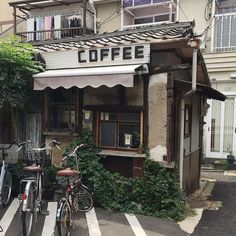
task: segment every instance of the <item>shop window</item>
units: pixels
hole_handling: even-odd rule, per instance
[[[48,115],[49,116],[48,129],[49,131],[60,132],[64,131],[65,132],[75,133],[77,130],[77,91],[75,88],[69,89],[59,88],[55,90],[50,90],[49,94]]]
[[[187,137],[191,135],[191,127],[192,115],[192,111],[191,106],[187,105],[185,107],[185,116],[184,129],[184,133],[185,137]]]
[[[125,113],[105,112],[100,112],[99,123],[100,124],[99,131],[99,143],[101,147],[117,148],[134,149],[139,147],[141,142],[140,138],[141,114],[139,113]]]

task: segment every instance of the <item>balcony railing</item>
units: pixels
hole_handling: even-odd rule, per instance
[[[235,13],[221,14],[215,16],[214,32],[213,47],[213,51],[218,52],[236,51],[236,11]]]
[[[22,42],[38,42],[52,40],[59,40],[69,38],[75,38],[80,36],[83,35],[83,27],[72,27],[68,28],[65,28],[57,29],[37,31],[33,31],[23,32],[17,33],[18,36],[20,36]],[[90,34],[94,33],[94,31],[90,29],[86,29],[86,34]]]
[[[123,0],[122,2],[124,7],[136,7],[146,5],[156,4],[163,3],[168,3],[172,1],[170,0]]]

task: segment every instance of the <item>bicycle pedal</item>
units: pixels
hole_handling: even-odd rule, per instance
[[[46,216],[50,214],[50,212],[46,210],[42,210],[41,213],[42,215]]]

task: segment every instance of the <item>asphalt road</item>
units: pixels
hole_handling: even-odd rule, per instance
[[[74,226],[71,233],[71,236],[164,236],[187,236],[188,234],[182,231],[177,223],[152,217],[137,215],[129,215],[119,212],[111,212],[98,208],[94,208],[90,213],[80,213],[76,215],[74,222]],[[18,236],[22,235],[21,225],[19,219],[18,204],[18,200],[15,198],[7,208],[1,209],[0,214],[1,219],[0,223],[3,227],[4,231],[0,236],[4,235],[9,236]],[[45,202],[44,207],[45,209],[51,206],[50,215],[46,216],[39,215],[37,222],[34,226],[31,236],[57,236],[57,232],[55,226],[56,202]],[[9,225],[6,223],[9,222]],[[11,211],[9,215],[9,211]]]
[[[214,187],[211,198],[210,199],[214,201],[222,201],[223,206],[216,211],[212,210],[204,210],[202,217],[194,232],[191,236],[236,236],[236,177],[228,176],[224,176],[223,172],[219,173],[210,172],[208,173],[203,173],[203,176],[210,178],[212,178],[217,180]]]

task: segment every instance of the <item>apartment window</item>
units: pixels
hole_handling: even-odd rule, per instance
[[[121,148],[130,149],[134,149],[139,147],[141,142],[140,137],[141,117],[141,113],[126,113],[120,112],[122,113],[112,112],[100,112],[99,123],[99,145],[102,147],[114,148],[115,149]]]
[[[135,18],[134,23],[135,24],[145,24],[159,22],[164,22],[169,21],[169,14],[163,14],[161,15],[156,15],[144,17]],[[172,13],[172,19],[171,19],[173,23],[175,20],[175,13]]]
[[[230,0],[222,1],[218,0],[218,4],[216,6],[215,24],[214,27],[214,46],[213,50],[219,52],[236,50],[236,3]]]
[[[49,131],[60,132],[69,132],[73,133],[77,131],[77,89],[75,88],[69,89],[59,88],[55,90],[50,90],[49,94],[48,113],[48,129]]]
[[[155,3],[168,2],[168,0],[123,0],[123,5],[126,7],[136,6],[145,5],[151,4]]]

